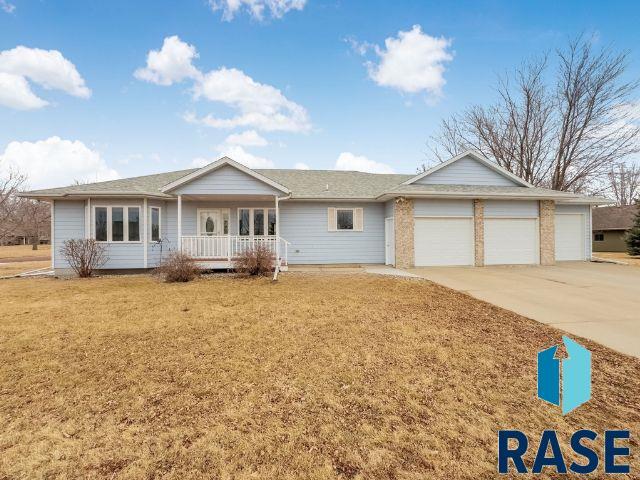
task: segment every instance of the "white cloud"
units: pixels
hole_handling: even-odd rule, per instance
[[[14,168],[27,175],[30,188],[45,188],[71,184],[76,180],[93,182],[116,179],[120,177],[116,170],[109,168],[98,152],[92,150],[80,141],[63,140],[56,135],[45,140],[30,142],[26,141],[22,142],[14,141],[9,143],[4,151],[0,156],[0,166],[5,169]]]
[[[0,73],[26,78],[48,90],[55,89],[77,97],[86,98],[91,97],[91,90],[86,87],[84,80],[78,72],[74,64],[67,60],[58,50],[46,50],[18,46],[18,47],[0,52]],[[24,82],[11,82],[16,89],[15,96],[24,95]],[[5,96],[11,96],[15,91],[5,92]],[[40,100],[40,107],[45,105],[44,100]],[[29,108],[39,108],[34,105]],[[9,107],[8,102],[3,104]]]
[[[253,169],[268,168],[274,168],[274,164],[271,160],[258,156],[252,154],[246,151],[242,146],[221,144],[217,148],[219,155],[217,158],[209,159],[202,157],[198,157],[192,160],[191,165],[196,168],[200,168],[213,162],[224,156],[228,157],[235,161]]]
[[[310,166],[302,162],[298,162],[294,164],[294,169],[301,170],[310,170]]]
[[[271,17],[280,19],[288,12],[292,10],[302,10],[305,6],[307,0],[209,0],[209,4],[213,11],[223,10],[223,14],[222,18],[226,21],[231,21],[238,12],[245,9],[251,16],[259,20],[263,20],[267,9]]]
[[[0,105],[19,110],[26,110],[42,108],[49,103],[34,94],[25,78],[19,75],[15,75],[7,73],[0,72]]]
[[[264,146],[268,145],[268,141],[254,130],[248,130],[242,132],[238,134],[232,134],[227,137],[224,142],[228,145],[253,146]]]
[[[150,50],[147,56],[147,64],[145,68],[140,68],[134,72],[134,76],[138,79],[161,85],[171,85],[187,78],[195,78],[200,75],[197,69],[192,63],[193,59],[198,58],[198,54],[195,47],[184,42],[177,36],[173,36],[164,38],[163,47],[159,50]]]
[[[308,131],[311,127],[307,112],[303,107],[289,100],[275,87],[257,82],[240,70],[233,68],[223,67],[217,70],[211,71],[203,76],[201,81],[197,82],[194,89],[196,98],[205,98],[210,101],[219,102],[237,110],[239,114],[231,118],[219,118],[209,115],[199,120],[202,124],[216,128],[225,128],[250,127],[265,131],[282,131],[301,132]]]
[[[14,12],[16,8],[15,5],[12,4],[5,0],[0,0],[0,9],[10,14]]]
[[[148,56],[146,68],[135,71],[136,78],[164,85],[168,85],[190,77],[193,81],[193,94],[195,100],[203,99],[222,104],[236,111],[236,115],[229,118],[222,118],[209,114],[200,118],[193,112],[183,115],[186,121],[216,128],[230,129],[235,128],[249,128],[265,131],[307,132],[312,128],[306,109],[286,98],[280,90],[270,85],[259,83],[238,69],[224,67],[204,73],[199,71],[192,64],[192,60],[198,56],[195,47],[186,44],[175,36],[166,38],[161,51],[151,51]]]
[[[219,151],[222,156],[226,156],[250,168],[274,168],[274,164],[271,160],[258,156],[254,155],[247,151],[241,146],[227,146],[223,145],[219,147]]]
[[[335,166],[335,170],[344,170],[351,171],[353,170],[363,172],[389,174],[394,173],[392,167],[386,164],[377,162],[370,160],[364,156],[357,156],[350,152],[342,152],[336,161]]]
[[[434,97],[439,97],[446,82],[444,76],[445,64],[453,59],[453,54],[449,49],[452,40],[441,37],[433,37],[427,34],[423,33],[419,25],[414,25],[410,31],[399,31],[397,37],[390,37],[385,40],[385,48],[373,47],[379,59],[379,63],[367,62],[368,73],[371,79],[381,86],[391,87],[406,93],[415,93],[424,92]],[[359,51],[368,50],[367,44],[359,44],[364,45]]]

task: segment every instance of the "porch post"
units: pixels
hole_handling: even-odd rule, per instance
[[[143,233],[142,237],[143,245],[143,267],[146,269],[148,266],[148,243],[147,239],[148,231],[147,233],[148,226],[147,213],[148,209],[146,196],[143,201]]]
[[[279,198],[277,194],[275,196],[275,203],[276,225],[276,261],[278,270],[280,266],[280,240],[279,217]]]
[[[178,194],[177,200],[177,204],[178,212],[177,216],[178,226],[178,247],[179,251],[182,251],[182,196]]]

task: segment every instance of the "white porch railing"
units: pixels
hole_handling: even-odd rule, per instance
[[[280,265],[287,265],[288,247],[289,242],[277,236],[249,236],[227,235],[218,235],[214,236],[182,236],[181,251],[198,260],[226,260],[230,262],[236,257],[245,251],[253,248],[259,245],[264,245],[275,255],[279,252]]]

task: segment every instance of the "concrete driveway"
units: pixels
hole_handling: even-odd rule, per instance
[[[479,268],[467,267],[430,267],[410,269],[409,271],[422,277],[451,288],[463,291],[475,297],[568,332],[588,338],[624,353],[640,357],[640,267],[600,263],[574,262],[564,262],[553,266],[495,266]]]

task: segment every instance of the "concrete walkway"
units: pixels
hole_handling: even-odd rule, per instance
[[[496,266],[479,268],[467,267],[428,267],[411,269],[409,272],[451,288],[466,292],[475,297],[568,332],[588,338],[627,354],[640,357],[640,267],[600,263],[576,262],[563,262],[553,266]]]

